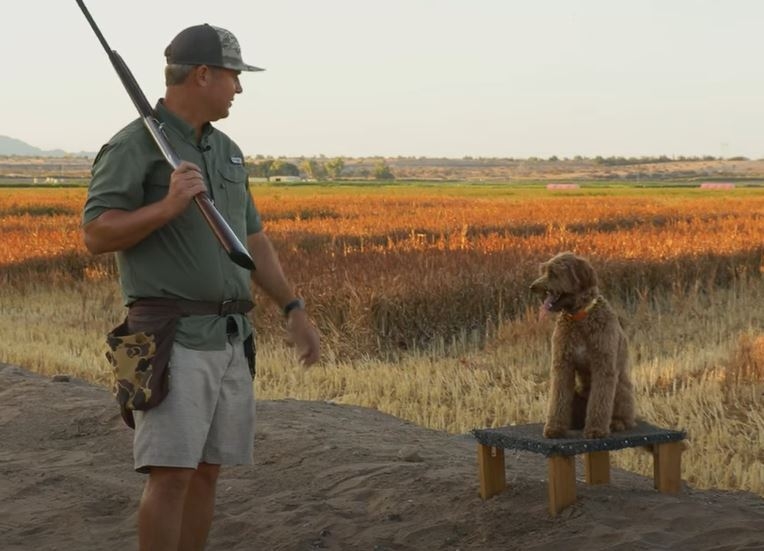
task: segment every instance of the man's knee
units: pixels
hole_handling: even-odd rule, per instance
[[[186,493],[191,480],[194,474],[194,469],[184,468],[160,467],[152,467],[149,473],[146,490],[151,493],[158,493],[164,496],[178,496],[182,497]]]
[[[214,486],[217,482],[220,471],[220,465],[216,464],[200,463],[194,473],[195,480],[211,486]]]

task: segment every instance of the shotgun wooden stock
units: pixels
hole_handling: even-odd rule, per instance
[[[139,113],[145,126],[168,163],[176,170],[182,161],[172,147],[167,138],[161,126],[156,119],[152,108],[125,62],[117,52],[111,49],[99,29],[82,0],[75,0],[79,6],[106,52],[123,85]],[[232,261],[243,268],[254,270],[255,266],[252,257],[214,205],[208,194],[203,192],[194,197],[194,201],[211,230]]]

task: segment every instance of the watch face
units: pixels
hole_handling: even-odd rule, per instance
[[[292,310],[297,309],[304,309],[305,305],[303,299],[294,299],[285,306],[283,310],[286,317]]]

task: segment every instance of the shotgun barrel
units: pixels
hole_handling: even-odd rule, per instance
[[[154,112],[131,72],[122,58],[116,51],[111,49],[82,0],[75,0],[79,6],[106,52],[123,85],[139,113],[145,126],[168,163],[176,170],[182,161],[169,142],[163,130],[155,117]],[[243,268],[255,270],[254,262],[246,248],[237,237],[226,221],[214,205],[208,194],[203,192],[194,197],[194,201],[211,230],[232,261]]]

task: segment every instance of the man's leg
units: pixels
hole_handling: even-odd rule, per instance
[[[181,534],[178,551],[202,551],[206,542],[213,516],[215,500],[216,485],[220,469],[220,465],[200,463],[190,480],[183,510]]]
[[[190,482],[195,471],[187,468],[152,467],[145,486],[139,509],[138,521],[139,525],[139,551],[177,551],[180,539],[184,508],[184,503],[189,490]]]

